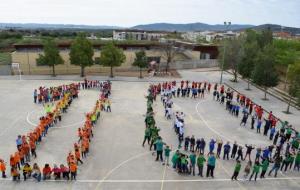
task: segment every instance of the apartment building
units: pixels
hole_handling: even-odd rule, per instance
[[[169,32],[157,31],[149,31],[141,30],[129,29],[125,29],[123,30],[114,30],[113,33],[113,39],[116,40],[139,40],[158,41],[162,38],[166,36],[168,33]]]

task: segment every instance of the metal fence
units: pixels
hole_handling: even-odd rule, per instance
[[[0,68],[0,75],[11,75],[11,65],[2,65],[1,63]]]

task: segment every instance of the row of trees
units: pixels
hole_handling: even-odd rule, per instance
[[[110,67],[110,76],[113,77],[113,68],[121,65],[126,59],[123,50],[115,46],[113,42],[108,43],[101,49],[101,53],[100,57],[94,58],[94,49],[92,44],[86,37],[83,33],[77,36],[71,46],[69,55],[70,63],[74,65],[80,66],[81,70],[81,76],[85,76],[85,68],[96,64],[105,66]],[[56,65],[64,64],[64,60],[59,53],[59,49],[57,44],[53,38],[46,38],[43,44],[43,54],[40,54],[37,60],[37,64],[41,66],[48,66],[52,68],[52,75],[56,77],[55,68]],[[176,48],[174,42],[170,41],[165,43],[161,44],[162,57],[166,60],[165,72],[168,73],[170,65],[174,60],[176,56],[181,50],[181,48]],[[136,54],[135,59],[132,65],[138,67],[140,72],[140,78],[142,78],[142,70],[148,66],[148,60],[145,51],[142,50],[135,53]]]
[[[247,90],[250,90],[250,81],[264,88],[265,94],[263,99],[267,99],[266,95],[268,88],[277,86],[279,81],[280,75],[283,69],[286,77],[285,84],[289,84],[289,90],[290,100],[288,104],[287,112],[289,112],[290,104],[292,97],[298,97],[299,103],[300,104],[300,62],[300,42],[285,40],[273,40],[272,31],[267,29],[261,32],[257,32],[253,30],[247,30],[244,35],[237,38],[226,39],[223,46],[220,49],[220,63],[224,69],[230,69],[234,75],[233,81],[236,82],[239,74],[248,81],[248,85]]]
[[[113,67],[119,66],[124,62],[126,58],[122,50],[116,47],[113,42],[109,43],[103,47],[101,51],[101,55],[99,59],[94,59],[94,49],[92,43],[88,40],[86,38],[85,34],[81,33],[83,34],[78,35],[74,41],[71,45],[69,56],[70,58],[70,63],[74,65],[80,66],[81,70],[81,77],[85,76],[85,68],[91,66],[95,64],[99,64],[105,66],[110,67],[111,73],[110,71],[110,76],[113,77]],[[52,75],[56,77],[55,68],[56,65],[64,64],[64,61],[59,53],[58,47],[56,43],[52,38],[49,38],[44,41],[43,47],[44,53],[39,55],[37,62],[38,65],[43,65],[48,66],[52,68]]]

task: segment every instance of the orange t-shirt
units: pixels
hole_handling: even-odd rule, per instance
[[[75,163],[71,163],[70,166],[70,171],[72,172],[76,172],[77,170],[77,165]]]
[[[0,171],[3,172],[6,170],[6,166],[4,162],[0,162]]]
[[[16,163],[20,162],[20,156],[18,152],[16,152],[14,156],[14,162]]]

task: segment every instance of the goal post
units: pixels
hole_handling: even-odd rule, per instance
[[[12,70],[17,70],[19,74],[19,80],[21,80],[21,73],[20,64],[18,63],[13,63],[11,64]]]

